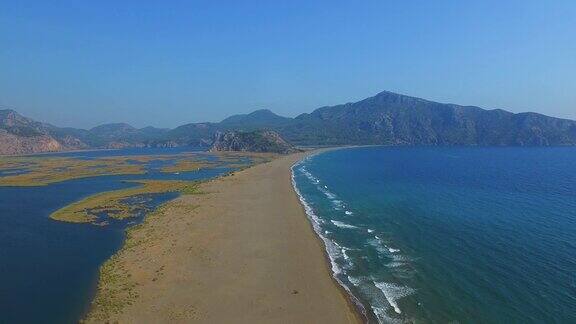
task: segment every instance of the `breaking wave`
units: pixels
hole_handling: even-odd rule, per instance
[[[293,187],[308,217],[317,236],[321,239],[325,246],[328,258],[331,264],[332,276],[338,283],[349,295],[352,300],[365,316],[367,316],[366,310],[364,306],[356,296],[352,292],[349,287],[338,277],[343,271],[342,267],[337,262],[338,258],[350,259],[346,253],[347,250],[341,247],[335,242],[331,240],[326,236],[329,232],[323,232],[321,225],[323,223],[303,196],[298,188],[295,178],[295,173],[294,169],[304,161],[304,160],[297,163],[292,166],[292,173],[291,175]],[[320,183],[318,179],[308,172],[308,176],[305,172],[306,171],[304,167],[300,169],[305,176],[316,183]]]
[[[407,271],[410,259],[400,254],[401,250],[388,243],[372,228],[365,229],[363,225],[352,222],[338,220],[338,217],[345,217],[350,218],[354,213],[337,194],[331,191],[327,184],[310,172],[303,164],[308,158],[297,163],[292,166],[292,184],[297,195],[315,232],[324,244],[328,259],[330,263],[333,277],[347,292],[352,300],[364,314],[368,318],[372,318],[380,323],[401,323],[404,315],[397,301],[414,293],[414,289],[380,279],[365,276],[359,277],[351,274],[359,272],[356,262],[360,260],[368,260],[364,247],[353,247],[345,246],[340,239],[336,242],[335,238],[344,235],[351,235],[357,239],[365,241],[365,245],[374,248],[382,259],[380,263],[392,273],[403,273]],[[302,175],[308,180],[305,184],[318,191],[319,197],[325,197],[329,201],[337,219],[321,218],[312,206],[316,202],[312,199],[312,205],[303,195],[296,181],[296,174]],[[366,305],[362,303],[355,293],[361,296]],[[337,228],[326,227],[331,224]],[[369,317],[367,309],[371,310]]]

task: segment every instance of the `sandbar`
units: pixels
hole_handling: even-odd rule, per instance
[[[315,234],[293,189],[291,181],[291,166],[310,152],[285,156],[200,184],[196,194],[184,195],[166,204],[148,216],[143,223],[128,230],[125,246],[102,266],[97,293],[85,322],[158,323],[360,323],[362,319],[343,291],[332,278],[323,246]]]

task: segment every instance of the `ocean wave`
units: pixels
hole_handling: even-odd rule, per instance
[[[401,286],[396,284],[385,282],[374,282],[374,284],[383,294],[386,300],[389,304],[394,310],[397,314],[401,314],[402,312],[398,304],[398,300],[406,297],[411,295],[415,293],[415,289],[405,286]]]
[[[412,261],[412,259],[406,256],[399,253],[401,249],[396,249],[386,245],[383,241],[379,236],[375,235],[373,239],[368,240],[368,244],[375,248],[379,254],[390,260],[386,265],[389,269],[395,269],[395,274],[405,276],[410,274],[410,271],[406,268]],[[400,268],[404,268],[401,271]]]
[[[336,196],[336,195],[332,193],[327,190],[323,190],[323,192],[326,196],[328,198],[332,200],[335,200]]]
[[[335,242],[327,238],[323,233],[321,226],[322,220],[315,214],[313,209],[308,203],[298,188],[295,177],[295,168],[301,163],[309,159],[308,157],[306,159],[294,164],[291,169],[291,177],[293,188],[297,195],[303,207],[308,218],[311,222],[313,228],[318,237],[322,240],[325,246],[329,261],[330,261],[333,278],[337,281],[340,286],[344,288],[352,300],[366,317],[366,310],[364,306],[356,296],[352,292],[348,286],[337,276],[343,272],[343,270],[335,260],[339,257],[343,257],[342,249],[338,250],[337,248],[338,244]]]
[[[318,184],[320,183],[320,180],[313,175],[303,166],[300,169],[300,170],[307,178],[313,182],[313,183]]]
[[[331,241],[331,242],[336,248],[340,250],[339,252],[334,250],[334,254],[335,258],[341,258],[347,262],[348,267],[345,268],[350,269],[353,265],[352,261],[347,253],[347,252],[352,250],[352,249],[345,247],[341,245],[335,241]]]
[[[345,213],[345,214],[349,216],[354,214],[352,213],[354,212],[346,210]]]
[[[401,323],[403,322],[399,319],[393,318],[387,315],[386,310],[386,309],[382,307],[372,306],[373,313],[375,314],[378,319],[379,323]]]
[[[349,276],[347,276],[348,280],[349,281],[355,286],[360,286],[361,282],[362,282],[361,279],[355,277]]]
[[[395,261],[388,263],[386,266],[390,268],[397,268],[402,267],[406,265],[404,262],[398,262]]]
[[[302,166],[297,169],[307,178],[314,184],[316,184],[316,188],[326,196],[334,206],[334,210],[342,210],[346,208],[346,207],[343,201],[339,199],[337,195],[329,190],[327,185],[320,185],[321,180],[314,176],[311,172],[307,170],[305,166]],[[348,211],[344,211],[346,215],[352,215],[352,212]]]
[[[395,254],[391,256],[394,262],[409,262],[413,261],[412,259],[406,256],[399,254]]]
[[[359,227],[342,222],[341,221],[331,220],[332,223],[336,226],[341,228],[354,229],[358,229]]]
[[[342,247],[341,249],[341,253],[343,258],[346,262],[346,265],[343,267],[347,270],[350,270],[354,268],[355,265],[353,261],[350,257],[348,253],[348,251],[349,251],[353,250],[345,247]]]
[[[343,257],[346,261],[350,262],[350,258],[346,252],[350,250],[346,248],[342,248],[341,251]]]
[[[381,298],[382,292],[379,288],[375,286],[374,281],[369,278],[363,277],[356,277],[348,275],[347,278],[350,283],[355,287],[364,293],[370,300],[369,304],[371,309],[373,313],[376,317],[379,323],[402,323],[402,320],[399,318],[391,316],[387,310],[390,306],[389,302],[385,298]]]
[[[369,245],[376,249],[376,251],[383,255],[388,256],[389,252],[388,248],[382,241],[378,236],[374,236],[376,237],[370,239],[367,241]]]
[[[333,205],[334,205],[336,210],[341,210],[344,206],[342,201],[337,199],[332,199],[332,201],[331,201]]]
[[[374,235],[374,239],[376,240],[372,240],[373,243],[377,243],[375,244],[370,244],[372,245],[377,248],[377,249],[381,247],[385,249],[389,252],[392,253],[396,253],[400,252],[400,249],[390,247],[384,243],[384,242],[381,237],[377,236],[379,235]],[[371,233],[374,231],[368,230],[369,233]]]

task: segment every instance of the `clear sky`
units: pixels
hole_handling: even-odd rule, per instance
[[[371,0],[353,1],[273,0],[251,1],[150,1],[142,0],[90,1],[2,0],[0,6],[0,106],[14,109],[27,116],[61,126],[91,127],[106,122],[128,122],[136,126],[172,127],[188,122],[217,121],[229,115],[268,107],[280,115],[293,116],[323,106],[355,101],[387,90],[438,101],[517,111],[533,111],[576,120],[576,0],[537,1],[533,0],[512,1],[409,1]]]

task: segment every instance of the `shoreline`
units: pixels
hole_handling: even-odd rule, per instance
[[[333,262],[327,249],[325,239],[314,227],[313,218],[312,220],[307,210],[307,202],[297,187],[294,175],[294,168],[305,161],[305,160],[330,151],[354,148],[360,146],[352,146],[334,147],[327,147],[314,149],[305,152],[305,155],[290,166],[290,171],[291,175],[290,180],[293,188],[293,192],[297,195],[302,211],[309,224],[309,229],[315,234],[318,247],[323,251],[325,267],[327,270],[333,283],[346,300],[349,308],[354,314],[359,323],[369,323],[369,317],[366,308],[357,297],[350,291],[348,287],[337,278],[333,269]]]
[[[303,196],[297,186],[294,174],[294,168],[303,162],[307,159],[319,154],[334,150],[352,148],[354,147],[345,147],[333,148],[328,148],[317,150],[297,161],[291,167],[291,179],[294,190],[298,197],[303,211],[309,223],[309,228],[313,231],[316,236],[318,245],[324,252],[324,258],[327,268],[334,283],[345,297],[348,302],[348,306],[354,311],[361,322],[368,323],[370,319],[366,308],[358,298],[350,291],[348,286],[347,286],[337,278],[334,268],[336,265],[328,251],[327,240],[315,226],[314,214]]]
[[[88,322],[108,321],[133,322],[140,320],[173,321],[177,322],[233,319],[240,322],[300,321],[358,323],[367,320],[351,296],[337,281],[330,270],[326,250],[319,240],[292,184],[292,166],[312,154],[323,153],[324,149],[289,155],[224,176],[199,183],[200,190],[206,194],[185,195],[173,200],[146,217],[143,223],[128,230],[123,247],[101,267],[97,293],[84,320]],[[189,266],[182,266],[183,242],[192,244],[187,250],[194,254]],[[246,315],[247,303],[258,309]],[[192,228],[193,233],[181,232],[184,225]],[[247,199],[259,199],[259,204],[245,203]],[[181,286],[183,281],[194,285],[194,289]],[[229,227],[214,221],[219,216]],[[238,246],[244,246],[248,252],[238,251]],[[213,262],[225,267],[213,269]],[[280,205],[288,212],[277,211]],[[293,288],[278,289],[289,284]],[[253,235],[262,235],[261,239],[255,239]],[[173,238],[171,244],[167,244],[168,238]],[[237,200],[230,205],[227,200]],[[232,230],[247,232],[238,234]],[[220,231],[230,235],[218,235]],[[156,298],[151,298],[149,294],[156,294]],[[237,282],[239,275],[244,281]],[[171,254],[181,255],[175,259]],[[237,257],[244,253],[246,258]],[[196,227],[205,229],[194,231]]]

